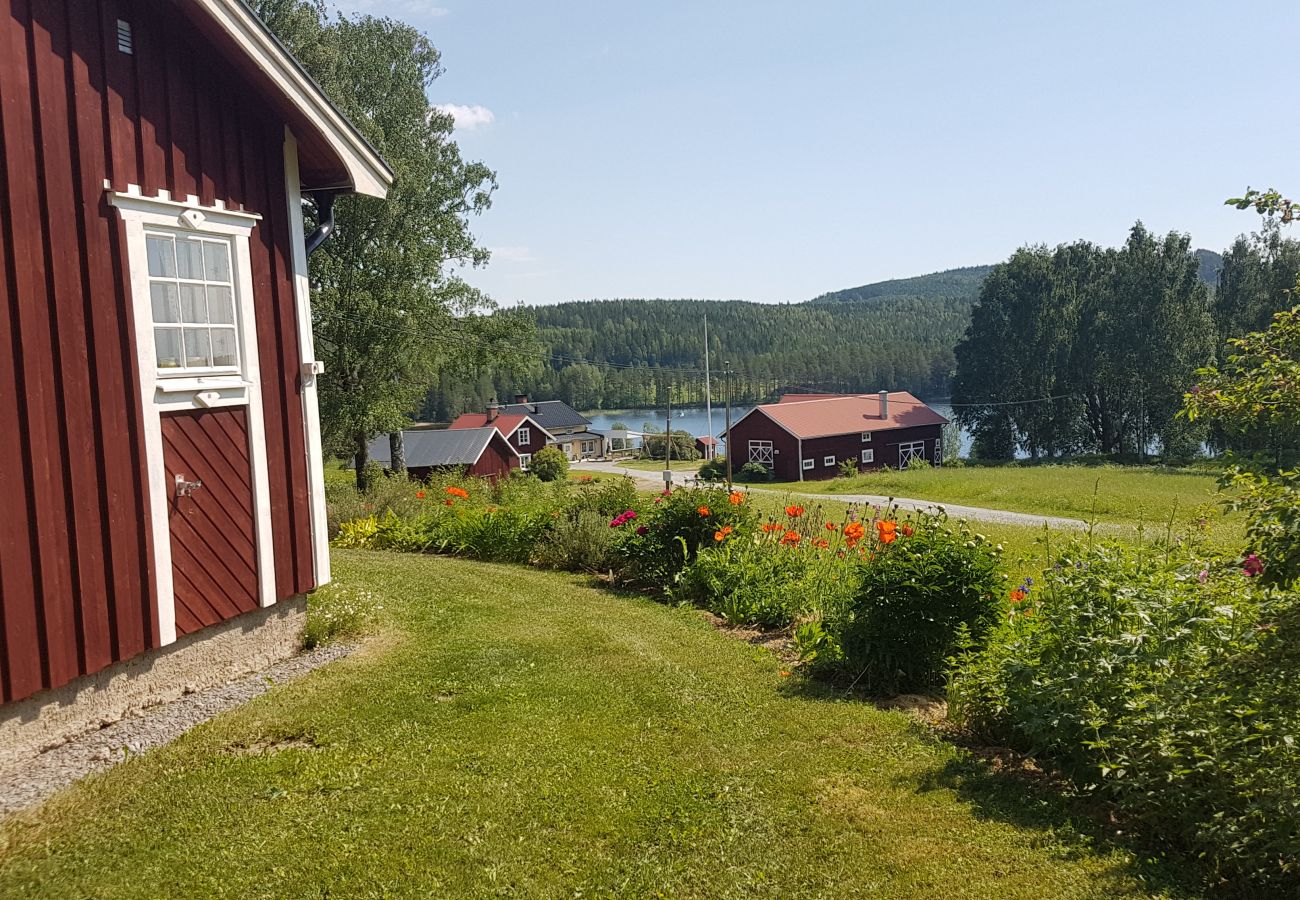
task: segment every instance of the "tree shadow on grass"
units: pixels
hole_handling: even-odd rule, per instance
[[[982,753],[962,749],[943,764],[908,782],[918,794],[948,790],[967,803],[975,817],[1049,835],[1066,858],[1075,859],[1101,852],[1122,851],[1129,859],[1115,874],[1134,881],[1153,894],[1174,898],[1203,897],[1205,888],[1195,879],[1193,866],[1162,855],[1160,849],[1118,827],[1104,807],[1085,798],[1067,795],[1061,782],[1017,754],[991,749]],[[925,740],[948,743],[947,739],[919,723],[915,727]],[[1124,887],[1117,882],[1115,892],[1120,894]]]

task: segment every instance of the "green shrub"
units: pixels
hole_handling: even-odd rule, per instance
[[[642,502],[638,494],[635,482],[628,476],[616,476],[600,481],[579,486],[569,504],[572,509],[594,511],[607,521],[629,509],[640,509]]]
[[[732,503],[726,490],[715,488],[691,488],[660,495],[651,509],[635,523],[627,523],[619,528],[624,534],[615,554],[619,579],[633,586],[671,591],[681,571],[694,560],[700,547],[714,544],[714,535],[725,526],[741,532],[754,520],[748,505],[742,502]]]
[[[552,516],[540,510],[494,507],[479,507],[466,504],[454,506],[453,514],[442,517],[434,529],[428,548],[489,561],[524,563],[528,562],[535,546],[551,524]]]
[[[725,458],[715,457],[714,459],[705,461],[700,467],[697,473],[698,479],[705,481],[721,481],[725,479],[726,475],[726,462]]]
[[[308,649],[344,638],[359,636],[375,623],[382,608],[374,596],[368,591],[328,584],[311,593],[307,600],[307,618],[303,636],[303,646]]]
[[[732,623],[774,627],[790,624],[803,610],[801,584],[807,574],[808,554],[796,549],[777,547],[770,543],[741,536],[736,539],[726,538],[719,546],[702,549],[682,574],[673,597],[707,608]]]
[[[961,523],[951,524],[941,515],[924,515],[916,524],[898,523],[895,540],[885,545],[877,538],[874,553],[860,563],[856,593],[844,611],[842,620],[827,623],[840,646],[844,667],[852,673],[858,684],[874,692],[926,691],[943,684],[947,660],[964,640],[980,646],[1004,609],[999,549]]]
[[[1069,776],[1079,789],[1115,802],[1130,825],[1164,850],[1202,866],[1207,882],[1244,896],[1297,896],[1300,892],[1300,691],[1300,595],[1260,590],[1238,565],[1118,546],[1071,546],[1015,609],[985,649],[960,656],[948,693],[954,718],[977,735],[1025,749]]]
[[[840,461],[837,467],[839,477],[852,478],[859,474],[859,464],[857,460],[852,458],[848,458]]]
[[[571,571],[594,572],[607,568],[611,552],[618,538],[617,530],[611,527],[609,517],[600,511],[579,508],[557,518],[535,547],[532,560],[537,566]]]
[[[529,467],[530,473],[543,482],[552,482],[566,478],[569,468],[569,461],[561,450],[553,446],[547,446],[533,455]]]
[[[771,471],[761,464],[750,462],[741,467],[739,471],[734,474],[734,480],[747,483],[758,483],[770,481],[773,476]]]

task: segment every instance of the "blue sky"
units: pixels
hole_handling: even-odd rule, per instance
[[[494,260],[466,276],[504,305],[615,297],[669,297],[801,301],[828,290],[1006,258],[1018,245],[1087,239],[1114,246],[1139,217],[1153,230],[1189,232],[1195,245],[1220,250],[1257,220],[1221,205],[1248,185],[1300,193],[1300,118],[1294,114],[1293,71],[1282,52],[1300,32],[1300,5],[1292,3],[792,2],[516,2],[512,0],[340,0],[344,10],[389,15],[425,29],[442,53],[446,73],[431,88],[431,102],[462,107],[456,138],[464,154],[496,169],[500,185],[492,208],[473,225]]]

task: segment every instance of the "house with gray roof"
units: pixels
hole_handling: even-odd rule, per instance
[[[497,428],[493,427],[450,429],[415,429],[403,431],[403,448],[408,474],[413,478],[426,479],[435,472],[445,472],[460,469],[468,476],[495,479],[508,476],[512,471],[520,469],[520,456]],[[370,458],[386,467],[392,467],[389,435],[381,435],[371,442],[368,449]]]

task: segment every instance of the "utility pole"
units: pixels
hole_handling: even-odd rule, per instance
[[[711,396],[709,362],[709,350],[707,320],[707,312],[704,316],[704,366],[707,434],[710,440],[706,442],[706,459],[712,459],[715,455],[713,440],[713,430],[711,414]]]
[[[665,492],[671,491],[672,485],[671,456],[671,404],[672,384],[670,380],[667,389],[665,442],[665,468],[663,472],[663,479],[665,483]]]
[[[727,447],[725,458],[726,464],[726,477],[728,492],[732,490],[733,473],[732,460],[733,443],[731,433],[731,374],[729,361],[724,361],[725,398],[725,412]]]

